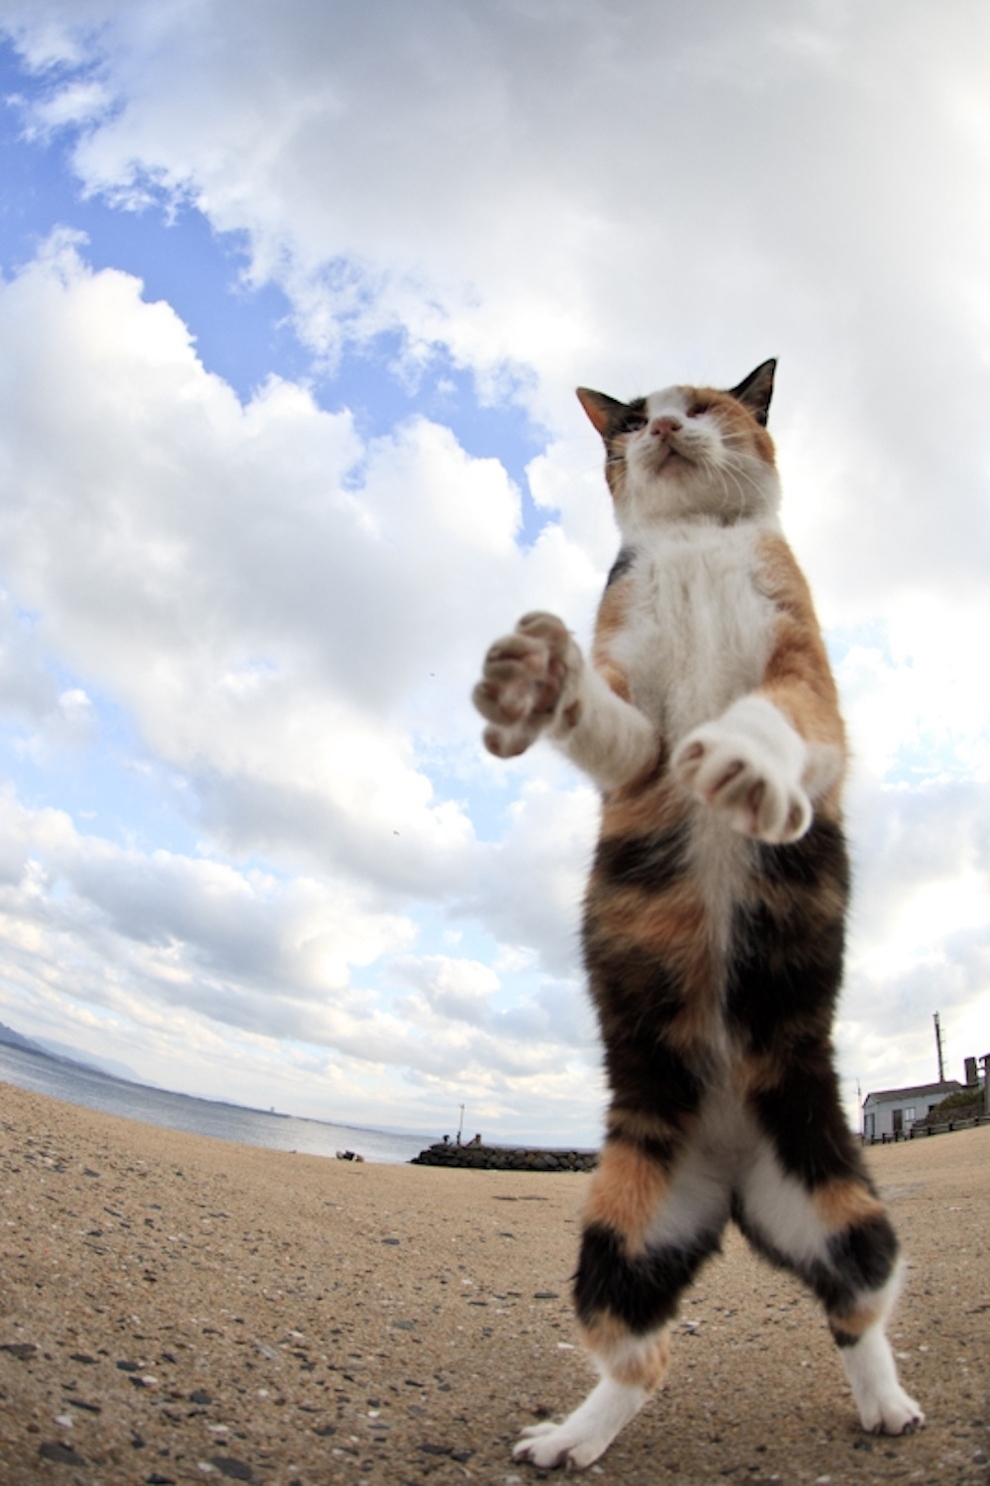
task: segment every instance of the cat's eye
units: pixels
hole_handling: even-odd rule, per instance
[[[623,423],[622,433],[628,433],[637,431],[646,426],[647,420],[646,416],[637,414],[630,417]]]
[[[687,409],[687,416],[690,418],[695,418],[709,411],[711,405],[707,403],[696,401],[691,404]]]

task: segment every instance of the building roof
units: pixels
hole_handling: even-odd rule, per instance
[[[889,1102],[929,1096],[946,1097],[950,1094],[961,1091],[965,1086],[955,1079],[924,1085],[869,1093],[864,1102],[864,1108],[871,1103]]]

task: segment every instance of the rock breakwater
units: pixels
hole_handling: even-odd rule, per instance
[[[593,1170],[598,1160],[598,1152],[589,1150],[516,1148],[471,1143],[466,1145],[447,1142],[432,1145],[413,1158],[410,1164],[509,1171],[566,1172],[587,1172]]]

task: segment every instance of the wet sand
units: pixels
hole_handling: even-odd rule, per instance
[[[576,1342],[568,1296],[581,1202],[589,1177],[360,1165],[239,1146],[133,1123],[0,1085],[0,1481],[5,1486],[118,1486],[237,1480],[281,1486],[524,1484],[551,1476],[511,1462],[511,1446],[524,1424],[574,1407],[588,1387],[589,1370]],[[912,1267],[892,1332],[904,1382],[929,1415],[925,1429],[897,1440],[862,1435],[821,1313],[797,1284],[754,1258],[735,1232],[687,1296],[678,1322],[670,1382],[585,1478],[624,1486],[671,1486],[675,1483],[990,1483],[990,1127],[870,1151],[870,1164],[889,1203]]]

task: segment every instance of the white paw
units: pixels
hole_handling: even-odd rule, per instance
[[[925,1417],[919,1406],[897,1383],[889,1388],[860,1405],[861,1421],[865,1430],[872,1433],[898,1435],[924,1425]]]
[[[671,768],[678,782],[711,808],[724,812],[731,825],[740,832],[774,844],[796,841],[809,829],[813,814],[811,802],[800,781],[807,750],[801,738],[771,703],[759,698],[744,698],[720,718],[695,729],[684,738],[674,752]]]
[[[581,654],[564,625],[553,615],[536,612],[522,617],[513,633],[495,642],[486,653],[481,680],[474,689],[472,701],[489,723],[482,736],[486,747],[497,756],[505,758],[523,753],[564,712],[573,696],[582,666]]]
[[[592,1464],[604,1452],[611,1440],[587,1439],[568,1427],[569,1421],[556,1425],[547,1423],[530,1426],[523,1431],[523,1436],[513,1449],[513,1459],[526,1461],[542,1469],[551,1469],[562,1466],[572,1469],[583,1469]]]
[[[917,1404],[900,1386],[892,1351],[880,1324],[865,1332],[856,1345],[839,1349],[850,1382],[863,1427],[869,1432],[898,1435],[924,1423],[924,1415]]]
[[[648,1396],[647,1390],[640,1386],[621,1384],[605,1377],[596,1386],[580,1406],[560,1424],[542,1423],[528,1427],[512,1452],[516,1460],[526,1460],[543,1469],[565,1466],[572,1469],[585,1469],[602,1455],[620,1431],[639,1410]]]

